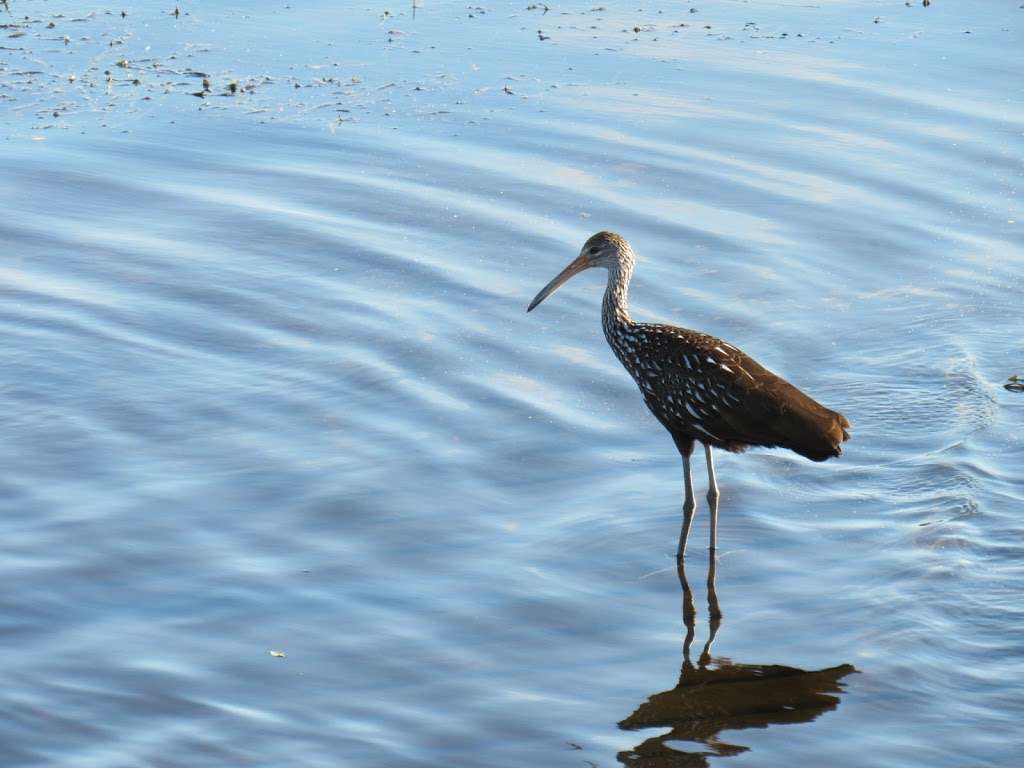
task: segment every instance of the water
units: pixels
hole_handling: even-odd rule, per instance
[[[626,6],[426,3],[415,9],[208,5],[116,7],[12,0],[0,51],[0,292],[5,354],[0,380],[4,641],[0,758],[4,765],[145,766],[739,766],[1010,766],[1018,764],[1024,693],[1021,523],[1024,397],[1001,386],[1022,368],[1022,11],[1015,4],[773,3]],[[724,336],[852,420],[854,436],[841,460],[818,465],[778,451],[718,456],[722,499],[716,593],[721,625],[708,612],[705,509],[699,509],[686,573],[696,626],[684,656],[689,612],[673,562],[682,486],[678,455],[603,342],[598,318],[602,276],[585,273],[528,316],[524,306],[598,228],[623,232],[641,256],[632,294],[634,317],[674,322]]]

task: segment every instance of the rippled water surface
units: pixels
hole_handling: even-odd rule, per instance
[[[0,319],[5,349],[0,375],[4,675],[0,759],[4,766],[783,766],[1019,766],[1024,695],[1023,395],[1002,386],[1024,370],[1021,336],[1024,16],[1017,3],[920,2],[631,4],[423,3],[416,8],[212,3],[118,7],[12,0],[0,31]],[[598,228],[622,232],[640,253],[632,313],[720,334],[851,419],[854,436],[841,460],[818,465],[781,451],[718,456],[722,496],[716,594],[707,592],[706,510],[699,509],[683,593],[673,559],[682,501],[679,456],[606,346],[599,324],[602,275],[586,272],[528,316],[524,306]]]

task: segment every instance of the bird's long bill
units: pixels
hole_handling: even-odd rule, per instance
[[[590,266],[588,259],[582,254],[568,265],[537,294],[528,307],[527,312],[531,311],[573,276],[586,269]]]

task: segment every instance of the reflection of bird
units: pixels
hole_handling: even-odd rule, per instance
[[[695,507],[689,461],[696,440],[704,444],[709,481],[708,498],[711,512],[710,547],[716,547],[718,492],[712,456],[712,447],[738,452],[752,446],[788,448],[817,462],[841,454],[841,443],[848,438],[849,421],[839,413],[829,410],[731,345],[712,336],[674,326],[633,322],[628,313],[627,293],[635,262],[634,253],[625,239],[611,232],[599,232],[588,239],[577,258],[539,292],[527,309],[532,310],[572,276],[594,266],[609,270],[602,310],[603,331],[613,351],[637,383],[650,410],[671,434],[684,460],[685,501],[684,518],[677,555],[682,558]]]
[[[683,590],[683,613],[686,630],[683,652],[683,664],[678,682],[673,689],[653,694],[618,726],[625,730],[655,728],[672,730],[646,740],[633,749],[617,754],[621,763],[632,768],[707,768],[707,757],[735,755],[747,751],[747,747],[727,743],[718,738],[722,731],[809,722],[838,706],[841,679],[856,670],[849,664],[813,671],[778,665],[738,664],[724,658],[711,658],[710,650],[721,619],[715,587],[715,561],[712,552],[708,574],[709,637],[696,666],[690,661],[690,646],[694,637],[695,615],[692,593],[686,578],[684,563],[679,562],[678,573]],[[684,752],[669,745],[674,742],[701,743],[708,751]]]

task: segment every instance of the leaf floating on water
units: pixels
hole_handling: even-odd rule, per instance
[[[1024,392],[1024,377],[1016,375],[1011,375],[1008,380],[1004,385],[1004,388],[1009,391],[1016,392]]]
[[[278,650],[270,650],[269,652],[272,657],[279,658],[286,658],[286,653],[282,651]]]

